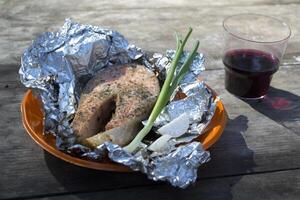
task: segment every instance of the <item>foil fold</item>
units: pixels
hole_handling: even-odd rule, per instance
[[[139,151],[133,155],[127,152],[122,148],[117,145],[108,142],[100,146],[100,148],[104,147],[109,151],[108,155],[110,159],[118,163],[124,164],[130,168],[135,171],[140,171],[147,174],[148,178],[157,181],[167,181],[173,185],[181,188],[185,188],[196,181],[197,175],[197,170],[199,166],[209,161],[210,159],[210,152],[203,150],[202,145],[198,142],[194,142],[182,145],[165,155],[157,155],[146,150]]]
[[[67,153],[83,158],[92,159],[96,162],[100,162],[107,152],[111,160],[129,167],[134,170],[144,172],[150,179],[166,181],[177,187],[185,188],[196,180],[198,167],[211,159],[209,152],[204,150],[199,142],[193,142],[178,146],[178,144],[189,142],[199,136],[209,122],[214,113],[215,105],[211,92],[203,82],[199,80],[199,76],[204,69],[204,54],[198,54],[192,64],[189,72],[181,82],[177,90],[186,94],[186,99],[176,99],[174,93],[172,101],[165,108],[155,123],[155,129],[169,122],[184,112],[188,113],[190,120],[190,126],[188,132],[179,138],[174,138],[168,141],[168,148],[161,153],[151,152],[147,148],[153,141],[144,140],[136,154],[130,154],[117,145],[108,142],[100,145],[95,149],[91,149],[76,142],[76,138],[70,126],[70,122],[73,118],[79,102],[81,91],[87,82],[96,72],[105,67],[112,67],[116,64],[123,64],[133,62],[139,62],[157,73],[159,78],[162,83],[175,54],[175,50],[169,50],[164,54],[155,53],[149,56],[136,46],[128,43],[124,36],[116,31],[110,30],[95,26],[79,24],[67,18],[64,24],[57,32],[47,32],[38,37],[25,51],[22,57],[19,73],[21,82],[27,87],[33,89],[39,96],[43,104],[45,117],[44,122],[46,134],[53,134],[56,138],[57,148]],[[179,61],[181,66],[188,55],[186,51]]]

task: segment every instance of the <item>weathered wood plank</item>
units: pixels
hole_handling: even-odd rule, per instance
[[[21,1],[23,2],[11,1],[6,1],[1,5],[0,14],[0,64],[19,64],[20,60],[20,56],[24,50],[36,36],[46,31],[51,31],[55,30],[62,25],[65,18],[70,17],[82,23],[87,23],[115,29],[124,34],[128,39],[142,48],[148,50],[155,50],[162,51],[166,49],[175,47],[175,41],[173,35],[174,31],[184,32],[190,26],[194,27],[193,39],[201,39],[201,49],[213,57],[219,57],[222,52],[222,43],[221,39],[222,27],[222,20],[227,16],[243,12],[262,13],[280,18],[288,22],[292,26],[293,34],[287,52],[288,54],[299,53],[300,35],[296,34],[300,29],[300,21],[299,12],[300,4],[295,3],[299,1],[289,1],[285,3],[287,1],[256,0],[254,2],[250,1],[217,1],[211,2],[207,0],[203,2],[194,0],[188,3],[184,3],[184,1],[166,1],[161,2],[155,1],[118,1],[114,2],[102,1],[83,1],[79,0],[75,1]]]
[[[241,0],[191,1],[140,1],[98,1],[86,0],[64,1],[12,1],[0,1],[0,115],[1,119],[0,124],[0,198],[8,198],[52,195],[76,192],[78,193],[136,187],[135,188],[100,193],[66,197],[87,199],[100,196],[121,198],[130,193],[140,192],[140,196],[133,195],[129,197],[153,198],[153,194],[168,198],[199,197],[217,199],[229,199],[233,197],[237,199],[295,199],[299,194],[299,170],[240,177],[239,175],[300,168],[299,128],[300,124],[300,92],[298,76],[300,59],[299,54],[300,35],[296,33],[300,32],[299,1],[287,0],[263,0],[245,1]],[[229,113],[230,121],[223,136],[211,150],[213,160],[199,170],[200,181],[191,189],[184,191],[178,191],[162,184],[151,189],[154,184],[139,173],[119,173],[101,172],[85,169],[68,164],[42,151],[26,134],[20,121],[19,104],[25,90],[18,82],[18,69],[22,52],[36,36],[43,32],[56,30],[67,16],[82,22],[117,29],[133,42],[144,49],[162,52],[168,48],[174,48],[173,31],[185,31],[188,25],[194,27],[193,39],[201,39],[201,50],[209,56],[208,68],[212,70],[206,72],[208,84],[219,92]],[[222,46],[222,21],[226,16],[242,12],[251,12],[262,13],[280,18],[291,24],[293,32],[281,70],[275,75],[268,98],[260,103],[247,103],[236,98],[226,92],[223,85],[224,75],[220,58]],[[198,191],[197,186],[205,188]],[[225,176],[234,176],[229,178],[221,178]]]
[[[218,177],[269,171],[300,168],[300,139],[297,130],[299,126],[299,120],[293,123],[289,121],[299,115],[299,90],[297,77],[292,75],[300,72],[300,68],[293,68],[279,71],[274,78],[273,84],[274,88],[282,88],[297,97],[289,99],[293,105],[298,105],[291,110],[285,110],[285,118],[273,119],[255,111],[251,106],[227,93],[222,86],[223,77],[223,70],[213,70],[207,72],[207,82],[219,92],[229,114],[230,120],[223,136],[211,149],[212,161],[199,170],[199,177],[204,178]],[[0,89],[0,98],[1,106],[0,119],[0,142],[1,166],[0,171],[1,175],[0,184],[0,198],[7,198],[37,195],[55,194],[80,191],[85,192],[99,190],[154,184],[139,173],[133,174],[125,174],[93,171],[73,166],[44,153],[30,138],[25,132],[20,121],[19,105],[25,89],[8,83],[8,88],[4,84]],[[295,84],[282,84],[286,79]],[[273,111],[267,108],[268,113]]]
[[[113,190],[90,193],[74,194],[60,196],[36,198],[42,200],[57,200],[66,199],[70,200],[101,199],[110,199],[117,200],[136,199],[151,200],[155,197],[159,197],[159,199],[171,200],[176,199],[186,199],[190,200],[197,199],[204,199],[213,200],[217,199],[224,200],[236,199],[251,200],[263,200],[267,199],[278,200],[298,200],[300,195],[300,170],[296,170],[292,171],[286,171],[263,174],[259,174],[221,178],[198,181],[195,185],[185,190],[176,189],[169,186],[158,185],[134,188],[128,188],[117,190]]]

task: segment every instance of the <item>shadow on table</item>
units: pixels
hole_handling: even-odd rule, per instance
[[[248,103],[251,107],[278,123],[294,131],[298,135],[300,135],[298,128],[300,126],[292,126],[299,122],[300,116],[300,97],[292,93],[274,87],[270,87],[267,95],[263,99],[256,101],[244,100],[244,102]]]
[[[45,151],[44,153],[45,160],[49,169],[52,174],[56,179],[63,187],[66,192],[85,192],[110,189],[116,188],[133,186],[142,185],[153,185],[152,181],[148,180],[144,175],[136,172],[129,172],[125,173],[117,172],[102,171],[90,169],[85,168],[70,164],[64,161],[57,158]]]
[[[223,199],[228,200],[233,198],[232,190],[234,185],[235,185],[240,181],[244,174],[250,174],[253,170],[256,165],[254,159],[254,154],[252,150],[248,148],[244,136],[246,136],[248,127],[248,118],[244,115],[240,115],[235,118],[229,120],[226,128],[220,139],[210,150],[212,160],[201,169],[201,167],[198,173],[199,179],[197,186],[206,192],[206,193],[203,197],[208,197],[208,199]],[[214,179],[210,178],[214,176]]]
[[[250,173],[255,165],[253,159],[253,152],[247,146],[242,134],[248,129],[248,120],[246,116],[241,115],[229,121],[227,127],[219,141],[210,149],[212,160],[204,166],[199,169],[199,179],[195,184],[184,190],[172,187],[164,183],[156,183],[147,179],[143,174],[137,173],[124,173],[106,172],[87,169],[75,166],[67,163],[45,152],[45,159],[49,169],[53,175],[64,188],[67,193],[78,192],[80,194],[71,194],[78,199],[93,199],[97,197],[104,199],[134,199],[141,198],[144,200],[156,198],[159,199],[232,199],[231,188],[240,180],[242,176],[230,176],[233,175]],[[120,190],[115,190],[118,188],[124,188]],[[97,192],[95,193],[85,193],[87,192]]]

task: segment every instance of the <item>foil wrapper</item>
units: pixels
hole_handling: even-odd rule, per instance
[[[171,121],[182,113],[187,112],[190,122],[188,132],[178,138],[174,138],[169,140],[165,151],[159,153],[150,151],[146,148],[153,142],[144,140],[139,149],[134,154],[130,154],[117,145],[107,142],[94,149],[76,143],[76,138],[70,126],[70,122],[76,112],[82,89],[90,78],[98,71],[105,67],[112,67],[116,64],[123,64],[133,62],[139,62],[159,74],[158,78],[163,82],[175,52],[174,50],[169,50],[164,54],[155,53],[150,56],[145,53],[139,48],[131,44],[119,32],[89,25],[82,25],[66,18],[65,24],[56,32],[46,32],[39,37],[24,51],[19,72],[21,82],[27,87],[35,90],[43,103],[45,117],[44,121],[45,129],[45,134],[53,134],[56,138],[57,148],[72,155],[101,162],[104,155],[108,152],[109,158],[113,161],[127,166],[134,170],[138,170],[146,174],[150,179],[168,181],[174,186],[184,188],[196,180],[198,167],[210,159],[209,152],[204,150],[199,142],[193,142],[182,145],[176,145],[185,142],[189,142],[199,136],[214,114],[215,104],[211,93],[204,83],[198,80],[199,76],[204,69],[204,54],[198,54],[190,67],[190,71],[181,82],[177,90],[185,93],[187,97],[183,99],[173,98],[156,120],[154,130]],[[188,55],[186,51],[180,60],[181,65]]]
[[[171,152],[163,155],[158,155],[149,151],[144,148],[133,155],[125,151],[117,145],[108,142],[98,147],[100,148],[107,149],[109,153],[109,158],[114,161],[129,166],[132,170],[136,171],[140,171],[147,174],[148,178],[157,181],[167,181],[173,185],[178,187],[185,188],[196,181],[197,175],[197,170],[200,165],[205,163],[209,161],[210,155],[208,151],[204,151],[201,144],[199,142],[195,142],[189,143],[185,145],[180,146]]]
[[[212,97],[211,91],[205,86],[204,82],[196,82],[189,84],[183,84],[179,86],[186,95],[185,99],[174,100],[169,103],[164,109],[158,117],[155,122],[154,126],[158,128],[170,122],[184,113],[187,113],[189,117],[190,125],[188,132],[189,133],[198,135],[202,133],[205,126],[202,125],[207,125],[214,113],[215,109],[215,103]]]

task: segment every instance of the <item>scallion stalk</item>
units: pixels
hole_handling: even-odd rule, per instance
[[[176,33],[176,42],[177,44],[175,56],[172,61],[171,66],[168,72],[162,88],[155,105],[150,115],[146,125],[144,127],[131,142],[131,143],[123,148],[129,152],[134,152],[142,140],[151,130],[153,126],[156,119],[168,102],[171,96],[177,87],[177,86],[184,76],[189,70],[189,66],[190,66],[193,60],[196,55],[199,45],[199,41],[197,41],[192,51],[180,69],[178,74],[174,77],[180,58],[183,52],[184,47],[188,39],[192,32],[192,28],[189,28],[189,30],[183,41],[179,37]]]

